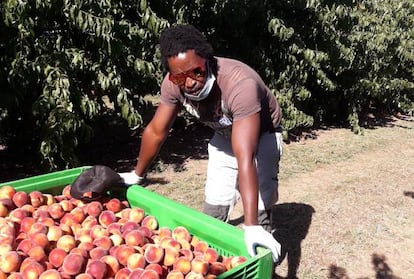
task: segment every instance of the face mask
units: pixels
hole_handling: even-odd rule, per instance
[[[193,101],[199,101],[203,100],[208,97],[214,84],[216,80],[215,76],[211,72],[210,68],[208,66],[208,73],[206,81],[203,88],[200,91],[197,95],[195,95],[184,93],[185,97]]]

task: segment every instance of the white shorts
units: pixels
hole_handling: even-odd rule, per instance
[[[215,133],[208,146],[209,159],[207,173],[207,177],[205,189],[205,200],[207,204],[216,205],[233,206],[236,198],[238,187],[238,172],[237,161],[233,153],[231,146],[231,140]],[[282,134],[278,132],[273,133],[264,133],[259,140],[256,158],[256,163],[259,182],[259,197],[258,210],[264,210],[269,209],[277,202],[278,196],[278,181],[279,163],[282,152]]]

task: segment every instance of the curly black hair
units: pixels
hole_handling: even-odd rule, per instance
[[[171,57],[176,56],[180,53],[193,49],[197,55],[206,59],[214,73],[216,73],[216,68],[217,62],[213,55],[213,49],[211,45],[207,40],[205,36],[197,29],[193,26],[189,24],[178,24],[167,29],[162,32],[159,39],[159,43],[161,54],[161,59],[162,65],[165,71],[169,71],[169,68],[167,60]]]

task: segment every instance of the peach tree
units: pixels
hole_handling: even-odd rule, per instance
[[[6,0],[0,4],[1,16],[0,27],[1,31],[0,46],[0,84],[2,88],[0,108],[1,140],[10,146],[28,153],[40,153],[44,163],[51,168],[59,168],[77,165],[75,150],[79,143],[88,140],[93,132],[90,125],[91,120],[106,114],[116,115],[124,120],[129,127],[139,127],[142,123],[141,111],[146,105],[142,98],[146,94],[156,91],[159,76],[157,55],[154,46],[160,31],[169,24],[161,19],[147,6],[145,1],[106,1],[54,0],[50,1]]]

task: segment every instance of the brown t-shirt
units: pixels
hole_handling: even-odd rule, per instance
[[[233,121],[240,120],[260,111],[261,123],[261,132],[271,131],[279,129],[282,115],[281,110],[276,98],[265,84],[257,72],[247,65],[237,60],[219,57],[216,57],[218,62],[217,84],[221,92],[221,103],[211,108],[205,109],[200,108],[200,102],[195,102],[188,99],[181,93],[179,87],[172,83],[168,78],[168,74],[164,79],[161,86],[161,104],[173,105],[182,104],[187,111],[205,124],[211,127],[217,132],[227,136],[231,134],[231,128]]]

